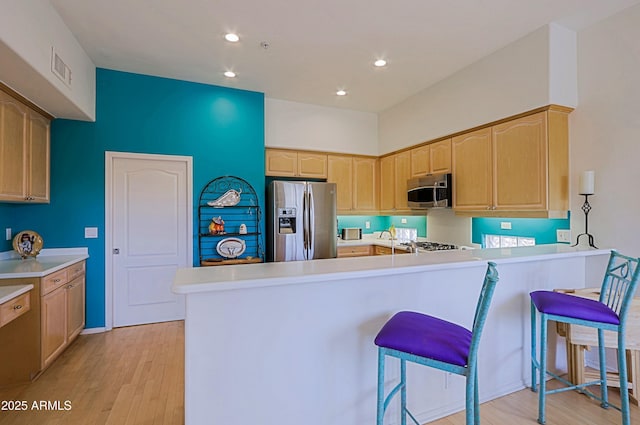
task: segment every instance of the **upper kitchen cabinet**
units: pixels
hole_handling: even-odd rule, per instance
[[[458,214],[478,216],[543,217],[555,218],[566,217],[568,209],[568,109],[551,107],[547,110],[500,123],[493,126],[453,137],[454,208]]]
[[[338,214],[346,214],[371,213],[377,211],[378,175],[377,159],[372,157],[363,157],[348,155],[328,155],[328,172],[327,181],[336,183],[337,187],[337,210]]]
[[[410,177],[411,173],[411,158],[410,151],[405,151],[380,158],[380,210],[393,213],[402,212],[410,212],[407,202],[407,181]]]
[[[300,151],[275,149],[266,149],[265,156],[265,170],[267,176],[290,177],[317,178],[327,178],[327,155],[316,153]]]
[[[0,89],[0,201],[25,202],[49,202],[49,170],[50,120]]]
[[[451,172],[451,139],[447,139],[415,148],[410,151],[411,161],[411,177],[417,177],[428,174],[443,173],[447,173]]]

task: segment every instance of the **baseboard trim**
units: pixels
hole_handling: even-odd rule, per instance
[[[81,335],[86,335],[91,334],[102,333],[107,331],[107,328],[105,327],[97,327],[95,328],[88,328],[84,329],[81,333]]]

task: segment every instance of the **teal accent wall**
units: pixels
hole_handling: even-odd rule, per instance
[[[86,328],[105,326],[105,233],[105,151],[182,155],[193,156],[194,246],[194,263],[198,262],[197,237],[197,201],[202,187],[217,176],[234,175],[247,180],[258,192],[260,205],[264,208],[264,95],[260,93],[102,69],[98,69],[96,85],[96,123],[54,119],[51,130],[51,203],[47,205],[13,205],[0,207],[0,222],[18,230],[33,229],[42,235],[46,248],[63,247],[88,247],[90,257],[87,263]],[[84,239],[84,226],[99,228],[99,239]]]
[[[392,224],[396,227],[407,228],[417,228],[419,237],[426,237],[427,221],[426,216],[349,216],[338,216],[338,232],[340,233],[342,228],[355,227],[362,228],[363,233],[372,233],[376,231],[380,231],[387,230]],[[370,229],[366,229],[366,221],[369,221],[371,226]],[[408,223],[402,223],[402,219],[406,219]]]
[[[18,232],[23,229],[16,229],[14,223],[14,204],[4,204],[0,203],[0,228],[1,232],[0,245],[0,252],[4,252],[12,249],[12,241],[6,241],[4,235],[5,237],[5,228],[11,228],[14,234]]]
[[[570,218],[564,219],[532,219],[510,218],[472,218],[472,243],[483,244],[485,234],[531,237],[535,237],[536,244],[552,244],[557,243],[556,229],[570,229]],[[512,229],[501,229],[501,222],[510,222],[512,225]]]

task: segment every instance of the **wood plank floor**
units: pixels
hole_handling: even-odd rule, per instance
[[[75,424],[90,425],[107,424],[111,425],[138,424],[184,424],[184,331],[183,322],[168,322],[156,324],[121,328],[105,333],[81,336],[32,384],[0,391],[0,402],[11,400],[25,400],[30,408],[26,411],[0,411],[0,425],[62,425]],[[32,410],[33,402],[47,401],[60,401],[61,411]],[[71,402],[71,410],[64,410],[66,400]]]
[[[25,400],[29,406],[28,411],[0,411],[0,425],[97,425],[102,424],[125,425],[130,424],[179,425],[184,423],[184,330],[182,321],[115,329],[110,332],[92,335],[81,335],[41,377],[31,384],[0,391],[0,401]],[[621,423],[620,413],[613,409],[602,410],[597,403],[575,392],[567,392],[548,397],[547,425],[612,425]],[[535,425],[537,416],[537,395],[527,389],[481,405],[482,425]],[[69,411],[40,411],[32,409],[32,402],[47,401],[59,401],[63,410],[66,399],[72,403]],[[465,425],[464,411],[431,423],[431,425]],[[632,405],[632,425],[640,425],[640,408]],[[611,390],[611,402],[619,402],[616,390]]]

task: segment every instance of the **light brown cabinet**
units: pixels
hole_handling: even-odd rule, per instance
[[[321,178],[327,178],[327,155],[318,153],[299,151],[275,149],[266,149],[265,154],[265,173],[267,176],[290,177]]]
[[[411,159],[409,150],[392,155],[386,156],[380,159],[380,208],[382,211],[401,212],[410,212],[407,202],[407,181],[411,176],[410,165]]]
[[[550,217],[565,217],[568,209],[568,148],[567,111],[550,109],[545,111],[515,119],[453,138],[454,209],[456,213],[478,216]]]
[[[338,214],[372,213],[377,210],[378,178],[378,167],[376,158],[345,155],[328,155],[328,168],[327,181],[337,184],[337,208]]]
[[[0,89],[0,200],[18,202],[49,202],[49,172],[50,120]]]
[[[337,252],[337,257],[340,258],[353,257],[368,256],[373,255],[373,245],[361,245],[359,246],[344,246],[338,247]]]
[[[25,293],[15,297],[1,304],[0,305],[0,327],[2,327],[26,313],[30,310],[30,292]]]
[[[42,293],[41,306],[41,368],[44,369],[50,365],[84,328],[85,320],[85,279],[84,262],[80,262],[43,278],[41,288]]]
[[[441,173],[447,173],[451,172],[451,139],[447,139],[417,147],[410,150],[411,162],[411,177],[417,177],[428,174]]]

